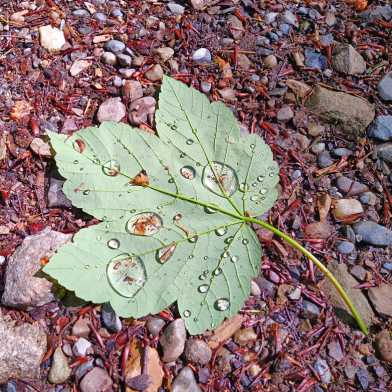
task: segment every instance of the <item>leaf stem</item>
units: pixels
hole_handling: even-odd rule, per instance
[[[311,260],[323,273],[331,282],[334,286],[351,312],[359,327],[364,334],[368,336],[368,329],[366,325],[361,316],[355,307],[353,303],[344,289],[329,269],[320,261],[309,251],[295,240],[288,235],[281,231],[275,227],[264,221],[259,220],[255,218],[245,217],[245,221],[256,224],[263,227],[272,232],[284,240]]]

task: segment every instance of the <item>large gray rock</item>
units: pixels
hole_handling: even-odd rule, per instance
[[[361,241],[374,246],[382,247],[390,245],[392,242],[392,231],[383,226],[371,221],[363,221],[355,224],[353,226],[354,231],[357,236],[359,236]]]
[[[72,235],[53,231],[48,227],[38,234],[26,237],[23,242],[9,259],[5,276],[5,286],[2,298],[2,303],[7,306],[18,308],[25,308],[43,305],[54,300],[54,296],[52,292],[52,284],[47,279],[33,276],[41,269],[40,259],[45,258],[50,258],[58,248],[70,240]]]
[[[40,365],[47,348],[47,337],[41,326],[34,324],[23,323],[18,325],[9,318],[0,314],[0,384],[6,383],[10,379],[37,379],[40,375]]]
[[[349,75],[355,75],[364,73],[366,69],[366,64],[363,58],[351,45],[347,44],[339,44],[334,48],[332,62],[334,69],[342,73]]]
[[[390,72],[384,76],[381,80],[378,85],[378,91],[381,98],[385,101],[392,101],[392,72]]]
[[[201,388],[198,385],[192,370],[190,367],[184,367],[177,376],[174,381],[172,385],[172,392],[202,392]]]
[[[384,283],[377,287],[373,287],[368,290],[369,299],[378,313],[385,316],[392,317],[392,301],[391,299],[392,285]]]
[[[360,289],[353,288],[358,285],[358,281],[347,271],[347,266],[344,264],[339,264],[335,262],[328,265],[329,270],[333,273],[336,278],[343,287],[354,304],[356,308],[366,324],[371,325],[374,315],[373,311],[365,296]],[[322,289],[327,296],[334,307],[337,314],[341,319],[355,326],[355,322],[349,310],[338,293],[336,289],[328,279],[325,279],[322,284]]]
[[[103,369],[98,367],[94,367],[90,372],[85,375],[80,384],[80,388],[81,392],[113,392],[113,382],[107,371]]]
[[[375,107],[364,99],[342,92],[333,91],[320,86],[316,86],[309,99],[307,100],[306,105],[309,109],[325,121],[339,125],[348,137],[360,137],[364,136],[368,125],[372,122],[375,116]]]
[[[183,353],[185,344],[186,337],[186,333],[184,321],[181,319],[177,319],[173,321],[165,328],[159,341],[163,349],[163,355],[162,360],[165,362],[170,362],[174,361]]]

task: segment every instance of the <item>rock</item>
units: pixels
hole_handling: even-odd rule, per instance
[[[389,143],[384,143],[377,146],[375,150],[378,158],[379,158],[387,162],[392,163],[392,142],[387,142]]]
[[[279,14],[280,13],[274,12],[269,12],[265,15],[264,20],[264,22],[267,24],[272,24],[276,19]]]
[[[229,319],[225,320],[219,327],[215,329],[213,335],[208,339],[208,344],[211,349],[215,349],[219,347],[222,343],[229,339],[241,326],[244,319],[243,315],[237,314]]]
[[[183,352],[186,338],[186,334],[185,325],[182,319],[176,319],[169,324],[164,330],[162,335],[159,341],[163,349],[163,356],[162,360],[165,362],[172,362],[176,360]]]
[[[299,24],[298,23],[297,17],[290,11],[288,10],[286,10],[283,15],[282,18],[283,21],[288,24],[293,26],[298,27]]]
[[[100,12],[97,12],[92,15],[92,17],[93,19],[100,23],[105,23],[107,21],[107,17],[104,13]]]
[[[88,60],[78,59],[80,60],[76,60],[72,65],[70,69],[70,72],[71,76],[75,77],[76,76],[80,73],[87,69],[91,66],[92,62]]]
[[[169,60],[174,54],[174,50],[170,47],[162,47],[154,50],[154,51],[161,59],[161,60],[165,62]]]
[[[112,386],[113,382],[107,371],[103,369],[98,367],[94,367],[82,380],[80,384],[80,388],[81,392],[113,392]]]
[[[383,330],[377,335],[376,340],[376,347],[381,359],[387,362],[392,363],[392,340],[390,332],[387,330]]]
[[[328,344],[328,352],[329,356],[338,362],[339,362],[344,358],[344,354],[342,350],[341,346],[338,340],[332,340],[331,343]]]
[[[325,130],[325,128],[323,125],[312,122],[308,125],[308,131],[309,135],[315,137],[319,136],[323,134]]]
[[[257,335],[254,330],[254,329],[250,327],[251,328],[243,328],[237,331],[234,336],[234,341],[240,346],[246,346],[250,343],[252,343],[257,340]]]
[[[362,282],[366,280],[367,272],[363,267],[359,265],[355,265],[350,271],[353,276],[358,280]]]
[[[190,367],[184,367],[177,376],[174,380],[171,391],[174,392],[202,392],[202,390],[198,385],[192,370]]]
[[[234,89],[227,87],[228,88],[219,89],[218,91],[221,96],[224,100],[233,102],[237,100],[236,94]]]
[[[140,82],[135,80],[126,80],[122,89],[122,93],[125,99],[129,100],[131,102],[142,97],[143,97],[143,91],[142,86]]]
[[[334,215],[336,220],[341,221],[353,221],[359,218],[364,212],[363,208],[361,204],[358,200],[354,199],[340,199],[335,201],[334,207]]]
[[[115,333],[121,331],[122,327],[122,324],[120,319],[115,312],[110,304],[111,303],[105,303],[102,305],[101,312],[101,317],[103,325],[109,332]]]
[[[322,71],[327,67],[327,58],[323,55],[320,53],[309,48],[305,48],[305,65],[310,68],[315,69]]]
[[[194,62],[198,64],[211,63],[212,59],[211,54],[209,50],[205,48],[198,48],[192,55],[192,59]]]
[[[368,390],[369,384],[369,374],[366,368],[360,367],[357,371],[356,373],[356,377],[357,381],[361,388],[361,390]]]
[[[242,70],[247,71],[252,67],[252,63],[249,59],[245,54],[239,53],[237,57],[237,67]],[[231,73],[231,70],[230,71]]]
[[[227,21],[228,26],[231,33],[234,39],[236,40],[240,39],[243,34],[244,30],[243,24],[242,24],[241,20],[234,15],[231,14],[228,18]]]
[[[124,43],[121,41],[112,39],[112,40],[107,41],[104,46],[104,48],[105,50],[116,54],[120,53],[124,51],[126,47]]]
[[[152,123],[153,119],[153,116],[155,112],[156,100],[152,97],[148,96],[146,97],[140,98],[132,102],[129,108],[129,120],[132,125],[138,125],[149,122]]]
[[[193,8],[197,10],[203,10],[208,4],[210,0],[190,0],[190,2]]]
[[[119,66],[124,67],[126,68],[131,66],[132,62],[132,57],[126,54],[122,53],[118,53],[116,56],[117,64],[118,62]]]
[[[366,64],[363,58],[351,45],[347,44],[339,44],[334,48],[333,53],[332,64],[335,70],[344,74],[349,75],[354,75],[363,74],[366,70]]]
[[[318,358],[314,364],[314,368],[320,379],[323,384],[327,384],[331,383],[332,379],[332,375],[328,364],[324,359]]]
[[[332,150],[332,154],[336,157],[344,157],[352,155],[353,152],[350,150],[346,148],[336,148]]]
[[[165,321],[159,318],[155,317],[151,317],[147,322],[147,328],[150,334],[156,337],[157,336],[159,336],[159,334],[165,324]]]
[[[339,241],[337,244],[337,251],[342,254],[349,254],[353,252],[355,248],[354,244],[352,242],[348,241]]]
[[[377,196],[374,193],[370,192],[366,192],[362,194],[361,193],[360,199],[361,203],[372,206],[374,206],[377,204],[378,200]]]
[[[68,208],[72,206],[71,202],[65,195],[62,188],[63,188],[64,180],[59,179],[51,176],[49,183],[49,187],[47,196],[48,200],[48,207],[50,208],[61,207]]]
[[[347,266],[344,264],[339,264],[336,262],[328,264],[328,269],[332,272],[343,287],[366,324],[371,325],[374,314],[365,296],[360,289],[353,288],[358,285],[358,281],[347,271]],[[337,315],[340,318],[344,321],[356,326],[356,324],[350,312],[333,285],[328,279],[324,279],[321,285],[322,289],[334,307]]]
[[[324,151],[319,154],[318,154],[317,158],[318,164],[321,168],[325,168],[331,166],[334,162],[329,152],[330,151]]]
[[[370,22],[376,19],[382,18],[386,20],[391,20],[392,18],[392,6],[390,5],[386,5],[384,6],[377,6],[369,9],[362,13],[361,12],[361,17],[366,20]]]
[[[62,350],[59,346],[55,351],[53,355],[53,360],[51,368],[48,375],[48,379],[50,383],[55,384],[61,384],[65,382],[70,376],[73,370],[69,367],[67,359]]]
[[[47,349],[47,337],[42,327],[37,323],[32,324],[24,323],[19,321],[18,324],[7,316],[0,315],[0,384],[6,383],[10,379],[38,379],[40,376],[40,365]]]
[[[263,296],[267,297],[272,297],[275,295],[276,289],[276,285],[263,277],[259,277],[255,278],[255,280],[256,285],[257,284],[260,291]]]
[[[384,101],[388,101],[388,102],[392,101],[392,72],[389,72],[389,73],[385,75],[379,83],[378,86],[378,91],[380,96]]]
[[[111,65],[115,65],[117,62],[117,58],[115,54],[111,52],[103,52],[101,56],[101,61],[105,63],[106,64]]]
[[[271,69],[275,68],[277,66],[278,62],[276,56],[275,56],[271,54],[264,58],[263,63],[266,68]]]
[[[317,319],[317,318],[320,314],[320,310],[318,306],[312,302],[310,301],[304,300],[303,303],[303,309],[302,314],[303,312],[303,317],[307,319]]]
[[[256,296],[257,296],[257,297],[261,295],[261,291],[257,283],[253,280],[251,282],[251,295]]]
[[[364,99],[341,92],[333,91],[317,85],[310,97],[306,102],[306,106],[317,115],[328,122],[340,125],[342,129],[346,132],[347,136],[356,137],[360,137],[365,135],[365,131],[368,125],[373,121],[375,114],[374,106],[370,104]]]
[[[325,150],[325,143],[315,143],[317,144],[313,144],[312,148],[311,146],[311,151],[315,154],[317,155],[321,153]]]
[[[278,121],[288,121],[293,118],[294,114],[290,106],[286,105],[285,104],[277,113],[277,117]]]
[[[392,285],[383,283],[378,287],[373,287],[368,290],[368,295],[371,302],[378,313],[385,316],[392,317],[392,303],[391,299]]]
[[[7,269],[5,275],[5,285],[2,300],[3,305],[18,308],[26,308],[34,306],[41,306],[54,300],[55,298],[52,292],[52,283],[46,279],[34,276],[41,268],[40,260],[43,258],[50,258],[58,248],[70,240],[73,235],[52,231],[49,227],[37,234],[29,236],[24,239],[22,243],[8,260]]]
[[[126,109],[125,105],[121,101],[121,97],[112,97],[114,98],[109,98],[104,101],[99,107],[97,114],[97,120],[101,123],[105,121],[109,121],[120,122],[121,118],[122,120],[126,114]]]
[[[90,332],[90,328],[88,319],[84,318],[79,318],[74,324],[72,328],[72,335],[74,336],[87,338],[89,336]]]
[[[368,132],[368,136],[371,137],[375,138],[382,141],[390,141],[392,138],[392,115],[379,115],[381,116],[377,116],[373,123],[370,126]]]
[[[180,15],[184,14],[185,9],[186,8],[176,3],[168,3],[167,6],[171,13],[175,15]]]
[[[92,347],[92,344],[86,339],[82,337],[80,337],[75,343],[73,346],[73,352],[75,356],[80,357],[86,356],[88,352]]]
[[[155,82],[160,81],[163,77],[163,70],[160,64],[156,64],[146,72],[145,73],[145,77],[149,80],[153,82]]]
[[[334,227],[326,222],[316,222],[308,224],[303,228],[307,237],[311,238],[322,239],[326,239],[330,237],[334,232]]]
[[[207,94],[211,91],[212,85],[212,83],[204,81],[203,80],[200,84],[201,91],[206,94]]]
[[[285,84],[294,92],[297,97],[303,98],[307,96],[310,92],[311,91],[311,87],[305,83],[304,82],[292,79],[288,79]]]
[[[212,354],[211,350],[207,343],[200,339],[196,339],[192,338],[187,340],[185,347],[185,356],[187,360],[196,364],[205,365],[210,361]]]
[[[51,157],[52,155],[51,148],[49,144],[45,142],[40,138],[35,138],[31,141],[30,146],[31,150],[38,155],[44,157]]]
[[[335,25],[336,23],[336,15],[332,12],[328,11],[325,16],[325,22],[327,25],[331,27]]]
[[[361,183],[344,176],[339,176],[337,179],[336,185],[340,191],[347,194],[347,196],[352,196],[359,195],[365,192],[369,191],[369,188],[365,185]]]
[[[392,231],[374,222],[370,221],[362,221],[354,224],[353,228],[356,235],[360,237],[360,241],[375,246],[380,247],[389,246],[392,242]]]
[[[57,51],[61,49],[66,42],[63,31],[57,28],[50,25],[46,25],[39,28],[40,39],[40,43],[43,47],[49,51]]]

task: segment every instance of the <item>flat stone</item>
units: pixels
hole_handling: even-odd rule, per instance
[[[331,156],[329,152],[330,151],[322,151],[322,152],[318,154],[317,159],[318,164],[321,168],[325,168],[330,166],[334,163],[334,159]]]
[[[53,355],[52,364],[48,375],[48,379],[50,383],[55,384],[61,384],[65,382],[70,376],[73,370],[69,367],[67,359],[62,350],[59,346],[55,351]]]
[[[341,221],[345,221],[349,220],[352,221],[359,218],[364,212],[362,205],[358,200],[354,199],[340,199],[335,201],[334,206],[334,215],[336,220]]]
[[[132,63],[132,57],[126,54],[122,53],[117,53],[119,54],[116,54],[117,63],[122,67],[130,67]]]
[[[63,188],[64,180],[59,179],[54,177],[50,177],[49,186],[47,195],[48,201],[48,207],[50,208],[61,207],[68,208],[72,206],[71,201],[64,195]]]
[[[46,279],[34,276],[42,267],[40,261],[43,258],[50,258],[55,252],[59,248],[71,239],[72,235],[53,231],[49,228],[46,228],[38,234],[26,237],[14,253],[8,260],[7,269],[5,275],[5,285],[2,300],[3,305],[23,309],[31,307],[41,306],[54,300],[55,298],[52,292],[52,283]]]
[[[275,55],[271,54],[271,55],[266,56],[263,61],[264,66],[269,69],[272,69],[276,67],[278,63],[278,61]]]
[[[192,6],[195,10],[203,10],[210,2],[210,0],[190,0],[190,2]]]
[[[206,342],[200,339],[190,338],[192,339],[188,339],[185,345],[185,351],[184,353],[187,360],[196,364],[205,365],[210,361],[212,355],[212,351]]]
[[[359,265],[355,265],[352,269],[351,267],[350,273],[358,280],[362,282],[365,281],[367,274],[367,270],[363,268],[363,267]]]
[[[306,102],[306,106],[323,120],[339,125],[341,129],[345,132],[346,136],[353,137],[364,137],[367,126],[372,122],[375,116],[375,107],[364,99],[346,93],[333,91],[320,86],[316,86],[308,100]]]
[[[392,317],[392,302],[391,297],[392,289],[392,285],[383,283],[378,287],[373,287],[368,290],[368,295],[371,302],[378,313],[384,316]]]
[[[380,354],[381,359],[387,362],[392,363],[392,340],[390,332],[387,330],[383,330],[377,335],[376,340],[376,346],[379,356]]]
[[[330,357],[339,362],[344,358],[344,354],[342,350],[341,346],[338,340],[334,340],[329,343],[328,346],[328,353]]]
[[[185,9],[186,8],[181,5],[176,3],[171,3],[173,2],[169,3],[168,2],[167,6],[171,13],[175,15],[180,15],[184,14]]]
[[[202,392],[202,390],[198,385],[195,378],[194,374],[191,368],[189,367],[184,367],[177,376],[174,380],[171,391],[174,392]]]
[[[89,335],[91,330],[90,329],[89,323],[88,319],[83,318],[79,318],[74,324],[72,328],[72,335],[74,336],[87,338]]]
[[[327,58],[322,54],[317,51],[314,50],[309,48],[306,48],[304,54],[305,52],[305,64],[307,67],[321,71],[325,70],[327,66]]]
[[[101,318],[103,325],[109,332],[116,333],[122,330],[122,323],[120,319],[115,312],[110,304],[111,303],[104,303],[101,308]]]
[[[390,141],[392,138],[392,115],[379,115],[381,116],[377,116],[373,123],[370,126],[368,132],[368,136],[371,137],[375,138],[382,141]]]
[[[126,113],[126,109],[125,105],[121,101],[121,97],[112,97],[114,98],[109,98],[104,101],[100,106],[97,113],[97,120],[101,123],[105,121],[111,121],[118,122],[125,117]]]
[[[107,41],[104,46],[104,49],[107,51],[114,53],[120,53],[124,51],[126,46],[125,45],[122,41],[112,39],[112,40]]]
[[[231,14],[228,18],[227,20],[227,24],[232,35],[235,40],[236,40],[240,39],[244,32],[244,28],[242,23],[241,20],[234,15]]]
[[[348,241],[339,241],[336,248],[339,253],[344,254],[349,254],[353,252],[355,248],[355,246],[352,242]]]
[[[373,7],[369,9],[362,13],[361,12],[361,17],[366,20],[369,21],[374,21],[375,19],[382,18],[386,20],[391,20],[392,18],[392,6],[390,5],[386,5],[384,6],[379,6]]]
[[[115,54],[111,52],[103,52],[101,56],[101,61],[105,63],[106,64],[111,65],[115,65],[117,62],[117,58]]]
[[[290,25],[292,25],[296,27],[298,27],[299,24],[298,23],[297,17],[291,11],[287,10],[283,13],[282,19],[284,22]]]
[[[292,79],[288,79],[285,84],[294,92],[297,97],[303,98],[307,96],[310,92],[311,91],[311,87],[305,83],[304,82]]]
[[[182,319],[176,319],[169,324],[164,330],[162,335],[159,341],[163,349],[163,355],[162,360],[165,362],[172,362],[176,360],[183,353],[185,344],[186,336],[185,324]]]
[[[380,247],[389,246],[392,242],[392,231],[383,226],[371,221],[362,221],[354,224],[353,228],[356,235],[360,237],[360,241],[375,246]]]
[[[210,51],[206,48],[198,48],[192,55],[192,60],[196,63],[198,64],[211,63],[212,59]]]
[[[113,387],[113,382],[107,371],[103,369],[98,367],[94,367],[82,380],[80,384],[80,388],[81,392],[113,392],[112,385]]]
[[[248,328],[244,328],[240,329],[235,333],[234,338],[235,343],[236,343],[240,346],[246,346],[250,343],[254,343],[257,339],[257,335],[252,327]]]
[[[326,222],[315,222],[313,223],[307,224],[304,229],[306,236],[310,238],[322,239],[326,239],[330,237],[334,232],[334,227]]]
[[[335,70],[344,74],[348,75],[352,75],[363,74],[366,70],[366,64],[363,58],[351,45],[347,44],[339,44],[334,48],[332,60],[332,64]]]
[[[143,91],[142,86],[140,82],[135,80],[126,80],[122,89],[122,93],[125,99],[129,100],[131,102],[142,97],[143,97]]]
[[[163,77],[163,70],[160,64],[156,64],[145,73],[145,77],[149,80],[153,82],[155,82],[160,81]]]
[[[75,77],[76,76],[80,73],[86,70],[91,66],[92,62],[88,60],[78,59],[80,60],[76,60],[72,65],[70,69],[70,72],[71,76]]]
[[[370,192],[363,192],[365,193],[361,194],[360,199],[361,203],[372,206],[374,206],[377,204],[378,200],[377,196],[374,193]]]
[[[31,150],[36,154],[43,157],[51,157],[52,155],[51,147],[50,147],[49,143],[48,143],[41,139],[42,138],[36,137],[38,138],[35,138],[31,141],[30,146]]]
[[[78,357],[85,357],[92,347],[92,344],[86,339],[82,337],[80,337],[75,343],[73,346],[73,351],[74,355]]]
[[[385,75],[379,83],[378,86],[378,91],[380,96],[383,100],[388,102],[392,101],[392,72],[389,72],[389,73]]]
[[[129,109],[129,120],[132,125],[139,125],[143,123],[152,122],[154,113],[155,113],[156,101],[153,97],[148,96],[137,99],[130,104]]]
[[[162,47],[154,50],[154,54],[155,52],[161,59],[161,60],[165,62],[169,60],[174,54],[174,50],[170,47]]]
[[[339,176],[337,179],[336,184],[339,190],[342,192],[347,194],[347,196],[352,196],[359,195],[365,192],[369,191],[369,190],[368,186],[344,176]]]
[[[318,306],[312,302],[310,301],[304,300],[303,303],[303,316],[307,319],[317,319],[317,318],[320,314],[320,310]]]
[[[294,114],[290,106],[286,105],[279,109],[279,110],[277,113],[277,117],[278,121],[288,121],[293,118]]]
[[[159,336],[160,331],[161,331],[165,324],[165,321],[162,319],[156,317],[153,317],[149,318],[146,325],[148,330],[150,334],[156,337],[157,336]]]
[[[40,39],[40,43],[43,47],[49,51],[57,51],[61,49],[66,42],[63,31],[57,28],[50,25],[46,25],[39,28]]]
[[[0,315],[0,384],[4,384],[10,379],[36,379],[40,378],[40,365],[47,349],[47,337],[42,327],[37,323],[31,324],[18,322],[18,325],[8,317]]]
[[[388,143],[384,143],[377,146],[375,150],[378,158],[379,158],[387,162],[392,163],[392,142],[386,142]]]
[[[344,264],[339,264],[336,262],[328,264],[328,269],[333,273],[335,277],[343,287],[366,324],[371,325],[374,315],[373,311],[365,296],[360,289],[353,288],[358,285],[358,281],[347,271],[347,266]],[[336,289],[328,279],[324,279],[321,285],[323,291],[329,299],[335,309],[337,316],[346,322],[352,325],[356,325],[356,323],[347,307],[341,298]]]
[[[328,364],[324,359],[318,358],[314,364],[314,368],[320,379],[323,384],[327,384],[331,383],[332,379],[332,375]]]

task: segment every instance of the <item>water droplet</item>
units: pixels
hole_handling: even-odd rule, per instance
[[[220,311],[226,311],[230,306],[230,301],[226,298],[221,298],[215,301],[215,308]]]
[[[161,217],[157,214],[153,212],[146,212],[144,213],[136,214],[127,221],[126,227],[127,231],[131,234],[149,236],[156,234],[161,228],[163,224]]]
[[[174,183],[174,178],[171,178],[167,181],[170,183]]]
[[[182,216],[183,215],[179,213],[177,214],[173,217],[173,221],[178,222],[180,219],[181,221]]]
[[[217,236],[222,236],[226,234],[227,233],[227,229],[226,227],[222,227],[217,229],[216,228],[215,232]]]
[[[164,263],[171,258],[175,250],[177,245],[174,243],[173,243],[168,246],[158,250],[157,255],[158,260],[160,263]]]
[[[209,287],[207,284],[203,284],[202,286],[201,284],[198,288],[198,291],[201,293],[206,293],[208,291]]]
[[[229,256],[229,252],[228,251],[224,251],[226,252],[222,253],[221,257],[222,255],[222,258],[227,258]]]
[[[245,183],[241,183],[239,187],[239,189],[241,192],[245,192],[249,190],[249,186]]]
[[[107,268],[107,277],[110,284],[117,293],[125,297],[130,298],[134,296],[143,286],[146,280],[146,273],[141,258],[127,254],[121,254],[110,261]]]
[[[88,195],[90,192],[90,190],[84,190],[83,193],[83,195]]]
[[[269,176],[272,177],[275,175],[272,171],[270,174],[269,172]]]
[[[190,166],[185,166],[180,169],[180,174],[185,178],[189,180],[193,180],[195,177],[196,173],[194,168]]]
[[[193,259],[194,258],[194,254],[193,256],[192,254],[188,256],[188,259]]]
[[[196,235],[194,235],[189,238],[188,239],[189,242],[192,243],[196,243],[198,240],[198,236]]]
[[[118,249],[120,245],[120,241],[117,239],[110,239],[109,241],[108,239],[107,246],[111,249]]]
[[[202,280],[204,280],[208,277],[204,274],[200,274],[202,275],[199,275],[199,279]]]
[[[260,196],[258,195],[252,195],[250,198],[251,201],[256,202],[260,200]]]
[[[86,146],[84,141],[80,139],[76,139],[73,143],[72,145],[73,145],[74,150],[78,152],[78,153],[82,153],[85,149]]]
[[[235,237],[231,236],[227,238],[226,237],[225,242],[226,244],[230,244],[233,240],[234,238]]]
[[[208,259],[208,256],[204,256],[203,259],[206,260]]]
[[[186,142],[187,145],[191,145],[195,142],[191,139],[187,139]]]
[[[242,244],[245,245],[249,244],[249,240],[245,238],[242,240]]]
[[[94,158],[93,163],[96,164],[100,164],[100,160],[98,158]]]
[[[102,169],[105,175],[111,176],[115,176],[119,174],[120,172],[120,164],[115,160],[109,160],[103,165]]]
[[[98,236],[96,237],[97,241],[101,241],[102,239],[102,237],[100,236]]]
[[[136,209],[132,209],[131,208],[130,213],[135,213],[136,211]]]
[[[213,271],[213,275],[216,276],[220,275],[222,273],[222,269],[219,267],[217,268]]]
[[[191,315],[191,311],[189,310],[184,310],[183,315],[185,318],[189,318]]]
[[[254,181],[252,184],[252,187],[256,187],[257,185],[256,181],[255,183]]]
[[[264,188],[262,189],[258,192],[262,195],[266,194],[267,193],[267,189]]]
[[[180,158],[183,158],[187,155],[185,153],[181,153],[180,156]]]
[[[173,130],[176,130],[177,128],[177,126],[174,122],[171,126],[172,131]]]
[[[78,164],[80,162],[78,160],[74,160],[73,162],[74,164]]]
[[[236,263],[239,259],[239,257],[234,255],[233,257],[232,255],[230,260],[234,263]]]
[[[211,214],[215,213],[218,211],[213,207],[205,207],[205,212]]]
[[[252,150],[256,147],[255,144],[251,144],[250,147]]]
[[[264,180],[264,175],[261,175],[257,177],[257,181],[259,182],[263,182]]]
[[[90,265],[86,264],[84,265],[84,269],[88,270],[90,267]]]
[[[212,162],[211,166],[207,165],[204,167],[202,180],[205,187],[217,195],[222,196],[222,189],[227,196],[232,196],[237,190],[239,186],[237,176],[234,170],[229,166],[225,164],[218,162]]]

